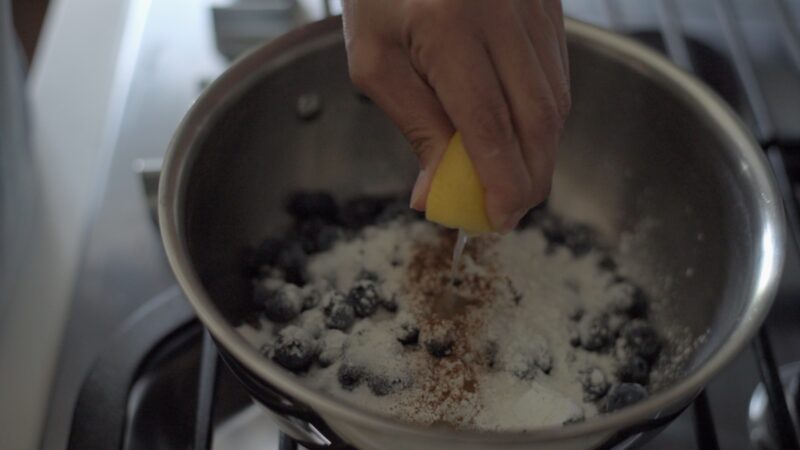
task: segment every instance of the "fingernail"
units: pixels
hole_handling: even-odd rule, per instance
[[[410,202],[409,207],[418,211],[424,211],[424,201],[423,203],[421,197],[423,194],[423,180],[426,172],[423,168],[419,173],[412,190]]]

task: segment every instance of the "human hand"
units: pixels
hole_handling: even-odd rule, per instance
[[[511,230],[528,209],[543,201],[549,194],[556,152],[564,122],[570,108],[569,71],[561,3],[555,0],[343,0],[344,25],[350,74],[354,83],[387,113],[405,135],[419,159],[421,168],[412,194],[411,207],[423,210],[434,172],[450,138],[456,129],[461,132],[465,146],[485,190],[487,213],[494,229],[503,232]]]

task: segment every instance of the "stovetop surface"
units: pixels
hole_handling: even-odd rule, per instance
[[[150,216],[140,174],[134,170],[137,159],[162,157],[174,129],[203,86],[225,69],[226,62],[215,49],[209,1],[176,0],[150,3],[142,29],[140,50],[133,67],[118,141],[110,160],[104,194],[91,222],[73,304],[64,339],[43,442],[43,448],[64,448],[79,392],[92,365],[107,346],[110,338],[131,321],[132,313],[161,293],[176,289],[155,226]],[[681,16],[677,21],[689,37],[689,63],[735,107],[764,144],[784,144],[786,151],[800,152],[800,66],[773,21],[772,11],[760,2],[738,1],[730,3],[743,33],[748,54],[753,58],[767,111],[752,108],[752,97],[736,79],[736,65],[718,17],[717,1],[666,1]],[[708,391],[722,449],[750,448],[747,436],[747,404],[759,377],[751,350],[746,350],[709,385]],[[565,10],[572,16],[627,32],[658,48],[670,47],[659,35],[663,25],[659,18],[657,1],[622,1],[608,2],[565,0]],[[800,361],[800,326],[800,270],[794,242],[789,242],[789,259],[777,302],[767,323],[780,362]],[[240,405],[233,401],[225,421],[219,421],[215,434],[215,449],[277,448],[276,426],[242,396]],[[685,413],[646,448],[686,448],[695,445],[690,412]],[[159,367],[154,378],[191,375],[200,339],[200,329],[186,339],[181,360],[170,366]],[[795,24],[800,22],[800,2],[786,2]],[[191,405],[181,390],[169,399],[178,407]],[[171,448],[168,442],[159,442],[148,448]],[[309,16],[320,15],[318,7]],[[173,431],[181,427],[170,422]]]

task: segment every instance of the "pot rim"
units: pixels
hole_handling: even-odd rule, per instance
[[[570,426],[553,426],[520,431],[482,431],[417,425],[363,409],[307,386],[294,375],[266,359],[238,333],[216,308],[192,266],[182,232],[184,189],[191,164],[207,127],[222,110],[264,74],[293,58],[298,47],[307,50],[341,40],[341,17],[333,17],[301,27],[251,51],[238,60],[204,91],[181,122],[171,142],[161,175],[158,204],[161,232],[168,259],[178,281],[200,319],[220,344],[248,369],[287,395],[307,405],[322,416],[383,430],[452,442],[464,441],[489,443],[546,441],[576,438],[597,433],[612,433],[642,422],[643,418],[665,416],[665,411],[679,407],[698,394],[712,377],[731,361],[755,334],[765,318],[774,298],[784,261],[785,229],[782,201],[761,149],[732,110],[708,87],[655,52],[630,39],[573,19],[566,19],[567,39],[584,42],[639,71],[646,73],[711,119],[709,123],[729,144],[724,147],[733,153],[744,175],[737,178],[749,180],[749,191],[758,206],[752,245],[760,249],[754,273],[754,283],[743,318],[714,353],[696,369],[665,389],[632,406]]]

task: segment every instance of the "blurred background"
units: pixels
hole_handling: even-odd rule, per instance
[[[337,0],[0,0],[0,227],[0,449],[191,448],[202,417],[196,415],[198,399],[215,394],[217,408],[205,418],[213,433],[212,448],[279,448],[276,423],[257,409],[225,372],[217,375],[216,394],[204,393],[197,381],[202,351],[201,330],[175,284],[162,250],[153,209],[161,158],[180,119],[200,92],[244,51],[310,21],[341,12]],[[796,205],[800,182],[800,0],[564,0],[566,14],[626,34],[659,51],[712,86],[744,119],[769,157],[784,196],[792,232],[788,262],[778,300],[763,332],[771,337],[778,365],[782,365],[796,427],[800,352],[800,280],[796,252],[798,226]],[[684,414],[647,448],[714,448],[707,436],[716,436],[721,448],[779,448],[775,426],[764,411],[764,395],[753,394],[764,370],[776,368],[760,351],[747,351],[707,389],[709,403]]]

